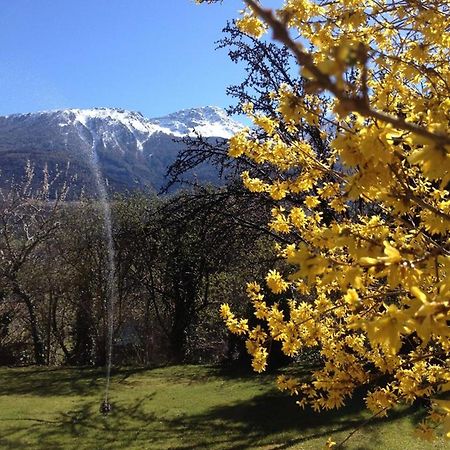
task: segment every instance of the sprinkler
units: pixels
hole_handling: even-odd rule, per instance
[[[106,416],[111,412],[112,408],[111,404],[107,401],[109,400],[104,400],[101,404],[99,409],[100,413]]]

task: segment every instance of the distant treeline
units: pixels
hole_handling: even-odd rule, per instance
[[[208,361],[238,357],[243,346],[230,338],[217,313],[221,303],[227,302],[246,313],[245,282],[262,278],[275,261],[266,250],[272,248],[270,233],[265,227],[271,206],[255,202],[255,197],[230,183],[223,188],[203,187],[167,197],[139,194],[117,196],[111,200],[116,265],[117,297],[114,302],[114,362],[119,364],[132,363],[148,364],[169,361]],[[108,288],[107,253],[101,207],[96,200],[69,202],[47,195],[45,186],[33,195],[24,184],[0,192],[0,364],[103,365],[106,356]]]

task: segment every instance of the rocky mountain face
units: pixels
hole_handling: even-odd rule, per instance
[[[204,107],[184,110],[162,117],[151,119],[145,118],[141,113],[112,108],[72,109],[23,114],[16,114],[0,117],[0,185],[6,186],[23,177],[28,160],[35,166],[35,183],[40,183],[42,170],[46,165],[50,173],[65,171],[69,163],[68,173],[77,180],[73,182],[72,192],[77,193],[83,190],[87,192],[94,190],[92,171],[92,165],[97,164],[112,190],[120,191],[139,189],[152,189],[159,190],[164,183],[164,176],[168,167],[185,144],[181,142],[182,137],[198,134],[209,139],[228,139],[243,126],[230,119],[222,109],[215,107]],[[217,175],[211,167],[199,168],[199,173],[191,174],[201,181],[214,181]]]

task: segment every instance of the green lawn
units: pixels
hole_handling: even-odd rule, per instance
[[[240,376],[223,373],[220,369],[207,366],[174,366],[156,369],[123,369],[114,374],[111,386],[112,413],[105,418],[98,412],[104,389],[103,372],[94,370],[29,368],[23,369],[0,369],[0,449],[87,449],[91,450],[122,449],[252,449],[322,449],[329,435],[339,442],[368,416],[361,409],[359,400],[342,411],[318,415],[298,409],[293,399],[275,390],[271,376]],[[388,419],[375,422],[355,434],[344,448],[351,449],[423,450],[448,448],[442,441],[432,444],[419,441],[413,435],[414,425],[420,418],[420,411],[400,410],[391,414]]]

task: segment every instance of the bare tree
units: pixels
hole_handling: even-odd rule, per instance
[[[31,275],[41,263],[43,248],[53,237],[59,226],[58,214],[62,202],[68,193],[68,186],[65,182],[59,191],[55,192],[53,188],[55,181],[64,174],[58,173],[54,176],[50,176],[46,168],[44,170],[42,183],[38,189],[33,189],[34,169],[32,165],[28,164],[26,170],[26,177],[24,181],[12,184],[8,189],[0,189],[0,284],[3,302],[20,303],[26,308],[28,326],[32,339],[34,351],[34,359],[37,364],[45,364],[46,346],[44,334],[38,310],[38,300],[30,285]]]

